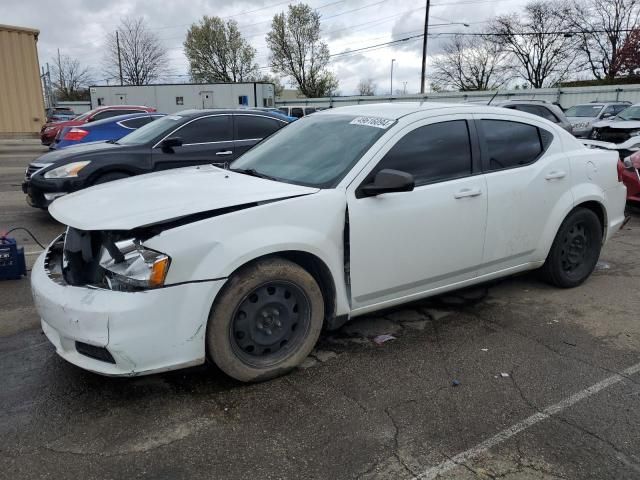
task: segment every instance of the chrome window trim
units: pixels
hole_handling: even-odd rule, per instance
[[[164,137],[155,144],[152,148],[153,149],[157,148],[163,141],[171,136],[176,132],[188,125],[196,121],[206,118],[224,116],[229,116],[232,114],[224,113],[219,114],[215,114],[207,115],[199,117],[192,119],[185,123],[177,127]],[[211,142],[195,143],[187,144],[183,144],[183,146],[213,143],[220,143],[233,141],[233,137],[232,139],[223,141]],[[233,136],[233,128],[232,130],[232,138]]]

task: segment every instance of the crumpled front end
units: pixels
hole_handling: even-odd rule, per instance
[[[175,369],[203,363],[205,358],[204,338],[208,316],[213,300],[225,280],[189,283],[152,289],[113,290],[109,288],[106,275],[97,258],[97,254],[103,254],[103,232],[82,232],[89,241],[84,245],[85,251],[66,251],[65,246],[67,238],[61,236],[37,259],[32,271],[32,291],[37,310],[41,317],[43,331],[64,359],[82,368],[105,375],[137,375]]]

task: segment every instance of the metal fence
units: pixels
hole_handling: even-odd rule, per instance
[[[418,101],[447,102],[473,102],[488,101],[495,96],[494,101],[510,99],[536,99],[559,103],[565,109],[577,104],[586,103],[593,101],[628,101],[632,103],[640,103],[640,84],[622,85],[555,88],[516,90],[501,90],[497,92],[493,91],[461,92],[445,92],[409,95],[355,96],[347,96],[316,98],[305,98],[275,101],[278,106],[301,105],[328,107],[335,107],[351,105],[387,102]]]

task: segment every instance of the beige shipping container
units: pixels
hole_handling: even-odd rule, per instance
[[[0,25],[0,138],[36,137],[44,121],[44,101],[39,69],[37,49],[38,30],[27,28],[4,25]]]

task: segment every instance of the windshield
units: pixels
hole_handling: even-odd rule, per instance
[[[97,109],[92,109],[94,110],[91,110],[82,114],[75,118],[75,120],[84,120],[86,119],[91,115],[96,112]]]
[[[640,120],[640,106],[633,106],[624,110],[617,115],[616,119],[625,120]]]
[[[600,104],[591,104],[587,105],[578,105],[570,107],[564,114],[568,117],[591,117],[589,118],[597,117],[604,105]]]
[[[360,117],[349,115],[330,114],[305,117],[290,124],[251,149],[231,165],[231,169],[253,170],[261,175],[268,176],[280,181],[322,188],[330,188],[336,185],[371,146],[396,121],[374,117]]]
[[[159,136],[170,132],[170,131],[178,126],[183,117],[176,115],[168,115],[145,125],[118,140],[117,143],[121,145],[141,145],[145,144]]]

